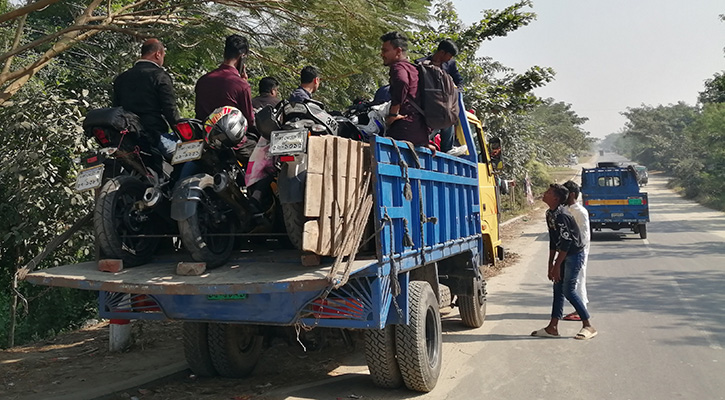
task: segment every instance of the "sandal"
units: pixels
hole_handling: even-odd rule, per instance
[[[592,327],[583,327],[576,335],[574,338],[578,340],[587,340],[591,339],[597,335],[599,333]]]
[[[545,328],[541,328],[541,329],[534,331],[531,334],[531,336],[538,337],[552,337],[550,338],[556,337],[560,337],[560,335],[558,334],[554,335],[547,332]]]
[[[563,317],[562,319],[568,321],[581,321],[581,318],[577,313],[576,311],[571,313],[570,313]]]

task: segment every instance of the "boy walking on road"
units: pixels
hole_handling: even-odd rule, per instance
[[[590,234],[590,227],[588,215],[588,211],[577,201],[580,193],[580,186],[571,180],[563,184],[569,191],[568,197],[565,210],[574,217],[582,237],[584,245],[584,259],[581,271],[578,277],[576,287],[576,291],[582,300],[585,306],[588,304],[588,297],[586,287],[586,272],[591,239]],[[575,321],[581,320],[578,314],[575,311],[563,317],[564,320]]]
[[[549,233],[549,242],[548,277],[553,283],[553,300],[551,318],[549,324],[544,328],[532,332],[530,336],[545,337],[559,337],[558,324],[563,315],[563,305],[565,297],[572,305],[582,320],[583,327],[574,338],[582,340],[591,339],[598,333],[589,322],[590,316],[587,309],[575,289],[578,276],[581,270],[584,257],[584,246],[579,229],[573,217],[569,214],[564,212],[563,204],[567,201],[569,192],[565,187],[559,184],[551,184],[542,199],[549,207],[546,213],[546,217]]]

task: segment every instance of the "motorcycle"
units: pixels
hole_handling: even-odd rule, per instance
[[[168,200],[173,184],[173,167],[144,133],[137,115],[117,107],[92,110],[87,114],[83,127],[86,136],[94,138],[100,148],[83,155],[81,162],[84,168],[78,174],[75,186],[76,191],[98,190],[93,218],[95,238],[104,257],[121,259],[127,268],[147,263],[155,253],[161,239],[171,228],[168,217]]]
[[[302,103],[281,102],[276,109],[268,107],[261,110],[257,117],[257,127],[261,135],[270,138],[269,154],[280,163],[277,181],[284,223],[289,239],[297,249],[301,249],[305,223],[307,219],[304,215],[304,193],[306,181],[307,161],[307,138],[312,135],[335,135],[356,140],[367,140],[366,134],[349,118],[341,114],[335,115],[326,111],[322,103],[309,99]]]
[[[248,129],[247,122],[241,111],[233,107],[221,107],[213,112],[204,124],[199,120],[189,120],[177,125],[177,129],[184,137],[201,144],[203,150],[194,157],[186,157],[182,162],[193,162],[195,167],[181,170],[197,169],[197,173],[184,177],[178,184],[173,195],[171,207],[171,218],[177,222],[182,243],[196,261],[205,262],[208,268],[220,266],[228,260],[234,248],[237,236],[248,233],[266,222],[274,221],[274,195],[272,206],[266,210],[248,196],[248,190],[245,180],[245,166],[239,159],[239,154],[235,149],[243,145]]]

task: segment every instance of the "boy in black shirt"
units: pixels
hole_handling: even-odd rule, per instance
[[[564,186],[557,184],[551,184],[549,188],[544,194],[542,199],[549,207],[546,213],[546,218],[549,231],[550,245],[548,264],[548,278],[554,282],[553,289],[553,301],[551,319],[548,326],[531,333],[532,336],[545,337],[558,337],[558,322],[563,316],[564,297],[571,303],[581,318],[583,326],[574,339],[591,339],[598,333],[589,322],[590,316],[585,304],[575,291],[577,278],[582,268],[584,257],[584,245],[580,231],[573,217],[569,214],[565,213],[562,206],[568,198],[568,191]]]

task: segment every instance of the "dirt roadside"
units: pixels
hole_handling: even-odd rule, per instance
[[[321,350],[305,351],[298,345],[289,345],[278,339],[273,341],[270,347],[264,354],[252,376],[246,379],[202,378],[195,377],[186,369],[181,341],[181,323],[172,321],[136,321],[133,325],[134,345],[123,353],[109,353],[108,348],[109,326],[105,321],[84,329],[60,335],[52,339],[0,352],[0,398],[7,400],[100,398],[107,399],[157,400],[176,399],[226,399],[243,400],[264,398],[265,393],[276,388],[319,380],[347,373],[364,373],[368,370],[364,361],[362,338],[358,333],[353,335],[354,347],[340,338],[331,338]],[[541,220],[544,211],[539,208],[501,227],[503,243],[511,242],[520,236],[525,225]],[[495,277],[508,267],[514,266],[519,258],[515,249],[507,249],[507,259],[484,271],[487,278]],[[147,384],[146,382],[172,374],[172,378]]]

